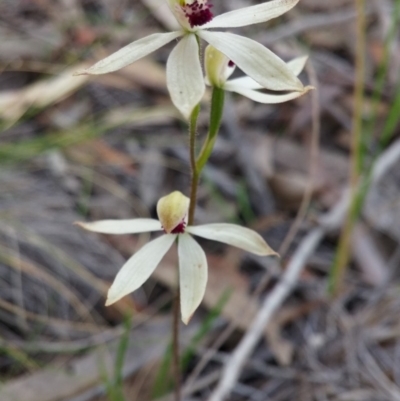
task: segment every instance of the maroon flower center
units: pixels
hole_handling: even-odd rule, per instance
[[[183,234],[185,231],[186,226],[186,222],[181,222],[170,232],[173,234]]]
[[[182,9],[192,29],[195,26],[200,26],[205,24],[213,19],[213,15],[211,11],[212,5],[207,4],[207,0],[195,0],[193,3],[183,6]]]
[[[185,230],[187,223],[184,221],[183,221],[177,225],[170,233],[173,234],[182,234],[186,231]],[[164,233],[167,233],[163,227]]]
[[[231,68],[235,66],[235,63],[231,60],[229,60],[228,65],[230,68]]]

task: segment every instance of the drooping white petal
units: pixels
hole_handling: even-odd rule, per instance
[[[81,222],[74,223],[77,225],[87,230],[94,232],[106,234],[131,234],[145,232],[158,231],[162,229],[161,224],[158,220],[153,219],[141,218],[136,219],[118,220],[104,220],[87,223]]]
[[[292,92],[284,94],[280,94],[276,95],[263,93],[258,91],[248,89],[244,89],[240,87],[234,87],[230,86],[228,90],[227,86],[223,89],[238,93],[256,102],[266,104],[276,104],[281,103],[295,99],[302,96],[310,90],[315,88],[311,86],[306,86],[302,92]]]
[[[196,226],[190,226],[186,228],[186,232],[205,238],[225,243],[245,250],[254,254],[263,256],[270,255],[277,255],[277,253],[271,249],[261,236],[256,232],[248,228],[237,225],[224,223],[214,223],[216,224],[211,224]]]
[[[263,89],[263,87],[253,79],[247,76],[242,76],[244,77],[241,77],[230,80],[225,83],[224,88],[225,89],[229,91],[233,91],[234,90],[230,88],[237,88],[239,87],[243,89],[253,89],[251,90]]]
[[[300,80],[293,74],[284,61],[262,45],[255,41],[235,34],[218,32],[199,31],[198,35],[223,53],[248,75],[260,84],[262,87],[273,90],[286,90],[303,91],[303,86]]]
[[[187,34],[178,44],[173,50],[170,55],[167,62],[167,84],[171,97],[173,103],[184,116],[188,119],[196,105],[201,101],[205,91],[205,85],[199,57],[199,49],[195,34]]]
[[[171,32],[169,33],[156,33],[143,38],[131,43],[114,53],[98,62],[88,69],[82,71],[78,71],[75,75],[87,74],[92,75],[104,74],[118,70],[144,57],[182,35],[182,32]]]
[[[163,257],[172,245],[176,238],[176,235],[170,234],[166,234],[146,244],[128,260],[118,273],[113,283],[108,292],[106,306],[111,305],[126,295],[140,287],[149,277],[155,269]]]
[[[304,68],[306,63],[308,59],[308,56],[301,56],[292,60],[287,63],[288,68],[297,76],[300,75],[300,74]]]
[[[194,312],[200,304],[204,296],[207,281],[208,273],[206,255],[198,243],[188,234],[181,234],[178,241],[179,269],[180,288],[182,321],[187,325]]]
[[[251,89],[255,90],[264,88],[260,84],[250,77],[244,76],[226,82],[224,89],[231,91],[236,91],[231,88],[240,87],[244,89]],[[308,56],[303,56],[295,58],[287,63],[287,67],[291,70],[294,75],[298,76],[302,71],[308,59]]]
[[[287,12],[297,4],[299,0],[273,0],[261,4],[243,8],[219,15],[213,18],[213,20],[201,27],[202,29],[217,28],[229,28],[240,27],[265,22],[281,15]]]

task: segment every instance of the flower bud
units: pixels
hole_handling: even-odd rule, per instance
[[[211,45],[208,45],[205,51],[205,67],[207,84],[211,86],[222,88],[227,80],[231,75],[234,71],[235,67],[234,63],[222,53]]]
[[[178,191],[175,191],[170,194],[159,199],[157,206],[157,214],[163,228],[166,233],[175,233],[173,234],[183,233],[186,226],[186,220],[188,212],[189,207],[190,199]]]

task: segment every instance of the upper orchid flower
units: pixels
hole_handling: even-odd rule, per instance
[[[255,41],[232,33],[212,32],[207,30],[214,28],[235,28],[265,22],[283,14],[295,6],[299,0],[275,0],[233,11],[214,17],[211,11],[212,6],[208,0],[167,0],[169,6],[181,26],[180,31],[150,35],[131,43],[87,69],[76,74],[102,74],[118,70],[138,60],[177,38],[183,38],[172,51],[167,62],[167,86],[174,104],[186,118],[189,118],[194,108],[202,99],[205,89],[204,79],[199,57],[199,49],[198,38],[203,39],[223,53],[248,75],[264,88],[275,90],[296,91],[303,92],[303,85],[293,73],[281,59],[262,45]]]
[[[186,325],[204,297],[207,279],[207,262],[205,253],[195,240],[188,234],[193,234],[205,238],[218,241],[232,245],[261,256],[276,255],[259,234],[252,230],[237,225],[221,223],[196,226],[187,226],[187,216],[189,205],[189,199],[180,192],[176,191],[158,200],[157,208],[159,220],[142,218],[129,220],[106,220],[89,223],[76,223],[81,227],[94,232],[109,234],[129,234],[164,230],[165,234],[146,244],[128,260],[118,273],[108,293],[106,305],[110,305],[141,286],[147,280],[174,242],[178,239],[179,272],[182,320]]]
[[[303,95],[314,87],[308,86],[304,87],[302,91],[292,91],[288,93],[274,95],[258,91],[265,88],[249,76],[240,77],[235,79],[228,80],[234,71],[236,66],[231,60],[213,46],[209,45],[205,51],[205,60],[204,60],[206,76],[206,83],[211,86],[220,88],[232,92],[236,92],[257,102],[268,104],[273,104],[285,102],[294,99]],[[307,56],[303,56],[294,59],[287,63],[288,69],[297,77],[303,69],[308,58]]]

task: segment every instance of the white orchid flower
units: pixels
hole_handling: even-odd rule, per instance
[[[208,31],[215,28],[236,28],[261,23],[280,16],[295,6],[299,0],[274,0],[236,10],[214,17],[211,11],[212,6],[209,0],[167,0],[169,7],[179,22],[181,29],[175,32],[153,34],[131,43],[85,70],[76,74],[103,74],[118,70],[146,56],[159,48],[180,37],[183,37],[170,54],[167,64],[167,85],[173,103],[188,120],[196,105],[201,101],[205,91],[205,85],[199,55],[199,38],[203,39],[223,53],[248,75],[264,88],[274,90],[303,91],[303,85],[282,60],[264,46],[253,40],[232,33]]]
[[[256,102],[267,104],[275,104],[285,102],[299,97],[303,95],[313,88],[312,86],[303,87],[303,91],[289,91],[291,92],[276,95],[267,93],[260,92],[260,90],[267,89],[250,77],[246,76],[230,80],[228,80],[236,68],[235,63],[214,47],[210,45],[205,49],[205,58],[204,62],[206,75],[206,84],[210,86],[217,87],[232,92],[238,93]],[[294,59],[286,64],[289,70],[297,77],[303,69],[308,58],[307,56],[303,56]]]
[[[77,223],[80,227],[94,232],[108,234],[128,234],[157,231],[165,231],[163,235],[149,242],[136,252],[122,267],[109,290],[106,305],[111,305],[123,297],[139,288],[150,276],[174,242],[178,239],[179,274],[181,301],[181,309],[182,321],[187,324],[202,300],[205,292],[208,271],[206,256],[202,249],[190,234],[232,245],[258,255],[278,255],[267,244],[259,234],[252,230],[236,225],[223,223],[194,226],[187,226],[187,216],[189,205],[189,199],[177,190],[159,200],[157,206],[159,220],[142,218],[127,220],[106,220],[89,223]]]

